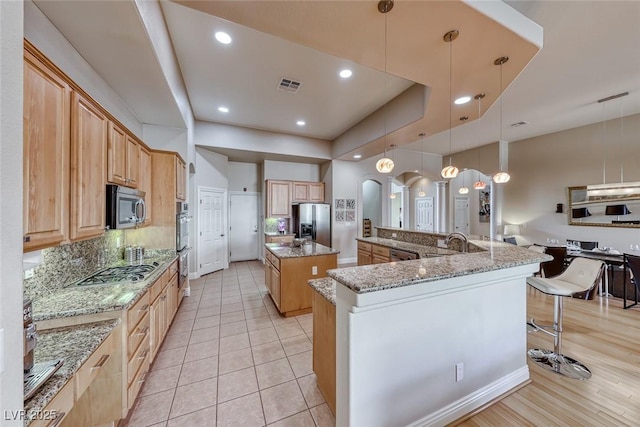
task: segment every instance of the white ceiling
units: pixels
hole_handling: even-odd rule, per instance
[[[307,22],[308,30],[293,37],[284,30],[269,28],[269,34],[213,16],[211,12],[220,9],[220,16],[235,16],[231,8],[247,4],[276,5],[283,2],[194,2],[188,6],[162,1],[162,6],[194,113],[197,119],[329,139],[335,138],[410,85],[409,79],[434,87],[425,119],[392,135],[403,149],[420,150],[419,131],[426,130],[428,151],[439,154],[449,153],[448,125],[439,118],[448,116],[447,44],[428,47],[399,38],[416,30],[408,24],[414,19],[403,9],[412,5],[425,8],[448,7],[452,2],[398,2],[387,18],[402,16],[401,31],[389,32],[389,72],[408,78],[384,77],[384,35],[381,16],[375,9],[375,2],[305,2],[319,18],[323,16],[321,7],[332,4],[374,8],[366,20],[353,24],[351,28],[315,27]],[[510,5],[544,28],[544,47],[522,71],[519,65],[514,66],[512,75],[505,64],[505,91],[503,99],[503,139],[513,141],[593,123],[618,116],[623,108],[625,115],[640,112],[640,2],[540,1],[507,1]],[[132,1],[94,1],[88,2],[39,0],[35,3],[80,53],[131,108],[143,123],[177,126],[182,119],[163,76]],[[479,85],[487,94],[480,123],[476,121],[477,103],[454,111],[454,121],[462,111],[471,117],[467,124],[453,129],[452,152],[497,141],[500,136],[499,102],[495,102],[500,85],[497,67],[490,64],[474,67],[475,72],[457,79],[464,90],[464,80],[472,81],[477,73]],[[350,34],[376,47],[375,51],[345,54],[337,48],[353,44],[345,39],[344,43],[321,47],[326,54],[302,45],[318,47],[313,35],[323,31]],[[468,52],[463,37],[471,31],[466,27],[455,47],[465,66],[457,67],[456,74],[476,65],[475,50],[486,49],[479,58],[483,60],[508,54],[518,62],[518,51],[500,52],[500,42],[484,43],[492,46],[469,46],[473,51]],[[275,87],[282,76],[297,79],[303,83],[298,94],[280,93]],[[221,46],[211,40],[211,31],[219,26],[225,28],[235,39],[230,46]],[[424,25],[441,34],[452,28],[447,16],[435,13],[436,24]],[[337,72],[345,63],[352,67],[355,75],[346,82],[337,78]],[[597,104],[597,99],[625,91],[631,94],[619,101]],[[223,117],[215,108],[222,103],[232,110]],[[422,65],[433,68],[433,73],[414,74]],[[242,153],[228,150],[231,159],[243,161]],[[528,125],[512,128],[508,125],[518,121],[529,121]],[[297,119],[304,119],[308,125],[301,129],[295,125]],[[252,22],[261,17],[249,17],[245,11],[242,19]],[[281,20],[296,16],[293,10]],[[353,60],[339,59],[339,53]],[[423,38],[411,37],[418,43]]]

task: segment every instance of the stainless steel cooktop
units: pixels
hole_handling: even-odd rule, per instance
[[[24,373],[24,401],[25,401],[32,397],[41,386],[64,364],[63,360],[53,360],[46,362],[36,363],[28,372]]]
[[[104,269],[76,283],[76,285],[87,285],[110,284],[124,282],[134,282],[143,280],[145,277],[159,266],[158,262],[153,262],[153,264],[146,264],[110,267]]]

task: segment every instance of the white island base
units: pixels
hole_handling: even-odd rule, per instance
[[[358,294],[338,282],[336,290],[336,385],[336,426],[436,426],[445,425],[458,419],[529,380],[526,353],[526,278],[539,269],[537,263]],[[462,364],[462,374],[457,369],[456,364]]]

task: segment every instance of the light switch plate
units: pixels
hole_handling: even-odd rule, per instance
[[[312,266],[312,275],[317,275],[318,273],[317,266]]]

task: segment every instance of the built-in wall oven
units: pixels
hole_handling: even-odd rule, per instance
[[[178,254],[179,282],[180,289],[186,285],[189,272],[188,261],[190,249],[189,244],[189,230],[191,218],[188,211],[188,204],[183,202],[177,202],[176,207],[176,250]]]

